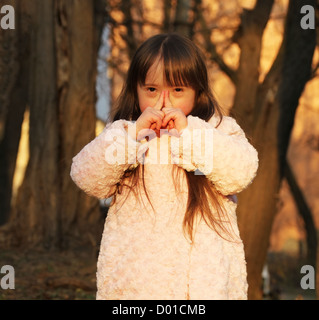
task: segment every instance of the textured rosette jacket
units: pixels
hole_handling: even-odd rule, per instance
[[[233,118],[225,116],[218,127],[219,119],[216,115],[207,122],[197,117],[187,116],[188,125],[178,137],[164,130],[159,138],[155,135],[137,142],[129,133],[136,123],[132,121],[119,120],[107,125],[101,134],[83,148],[79,154],[74,157],[71,169],[71,177],[77,185],[89,195],[102,199],[108,198],[115,192],[117,183],[123,178],[124,171],[144,163],[144,173],[145,185],[151,204],[148,200],[143,188],[138,188],[140,192],[128,192],[128,188],[124,188],[122,193],[117,195],[115,203],[110,207],[105,223],[97,266],[97,299],[247,299],[247,276],[243,245],[238,230],[236,215],[236,194],[246,188],[252,181],[256,174],[258,166],[258,156],[256,151],[248,141],[244,133]],[[221,237],[203,221],[198,221],[194,238],[191,242],[183,232],[183,220],[187,205],[188,189],[185,170],[205,175],[222,195],[223,203],[230,220],[235,239],[229,241]],[[173,165],[180,174],[173,178]],[[178,176],[179,190],[174,184]]]

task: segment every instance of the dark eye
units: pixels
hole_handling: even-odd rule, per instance
[[[146,89],[151,92],[155,92],[156,90],[157,89],[153,87],[150,87]]]
[[[177,91],[178,93],[183,91],[183,89],[181,88],[176,88],[174,89],[176,93]]]

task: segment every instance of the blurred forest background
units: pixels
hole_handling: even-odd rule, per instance
[[[239,228],[244,242],[248,269],[249,299],[318,299],[315,290],[300,289],[301,265],[309,264],[318,270],[319,187],[319,68],[319,0],[224,0],[0,0],[0,7],[9,4],[15,8],[15,30],[0,30],[0,266],[8,264],[15,267],[16,290],[0,290],[0,299],[95,299],[95,267],[108,201],[102,202],[87,196],[74,185],[69,175],[72,158],[104,128],[113,101],[119,93],[130,59],[140,43],[150,36],[162,32],[177,32],[188,36],[200,46],[206,55],[213,89],[225,112],[235,117],[259,153],[260,165],[256,179],[239,197],[238,216]],[[303,16],[301,9],[305,4],[315,8],[315,29],[301,29],[300,22]],[[317,271],[317,288],[319,284],[319,271]]]

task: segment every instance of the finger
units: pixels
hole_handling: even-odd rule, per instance
[[[165,127],[163,124],[163,121],[162,124],[162,128],[164,128],[168,130],[169,130],[175,127],[174,122],[173,120],[170,120]]]
[[[169,108],[173,108],[173,106],[169,97],[169,91],[166,91],[164,103],[165,105],[165,107]]]
[[[162,110],[164,109],[161,110],[153,109],[152,112],[154,114],[160,118],[162,118],[160,119],[164,118],[165,114]]]
[[[162,111],[165,116],[167,113],[174,111],[172,112],[176,111],[176,108],[167,107],[163,107],[161,111]]]
[[[160,130],[160,129],[162,125],[162,119],[160,117],[156,117],[154,120],[154,122],[151,127],[152,130]]]
[[[159,110],[161,110],[163,106],[164,100],[164,92],[163,90],[157,102],[154,107],[154,109]]]
[[[170,112],[166,114],[162,122],[162,126],[165,127],[166,127],[169,122],[175,120],[176,118],[176,114],[175,116],[174,112]]]

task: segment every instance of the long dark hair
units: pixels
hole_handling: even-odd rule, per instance
[[[142,44],[136,52],[130,65],[125,83],[113,109],[110,116],[111,121],[122,119],[133,121],[137,120],[141,113],[138,102],[137,89],[138,84],[144,85],[147,73],[151,66],[157,61],[163,61],[164,77],[168,85],[176,87],[181,86],[185,86],[192,87],[196,93],[194,108],[189,115],[196,116],[207,121],[215,114],[219,115],[220,120],[218,124],[222,121],[222,111],[215,99],[209,86],[208,73],[203,54],[195,44],[187,38],[176,34],[159,34],[150,38]],[[225,227],[225,222],[229,221],[221,200],[222,196],[215,188],[213,184],[203,175],[195,175],[194,172],[188,172],[184,169],[188,184],[188,201],[183,224],[183,230],[186,231],[191,241],[193,240],[194,222],[197,215],[201,218],[222,237],[225,233],[230,234],[229,229]],[[136,169],[126,171],[121,182],[117,185],[117,190],[114,195],[113,202],[114,204],[117,194],[122,192],[123,187],[127,187],[134,191],[134,188],[138,187],[140,172],[142,172],[144,189],[147,196],[144,180],[144,165],[140,164]],[[126,178],[130,180],[130,184],[123,183]],[[149,197],[147,197],[151,204]]]

